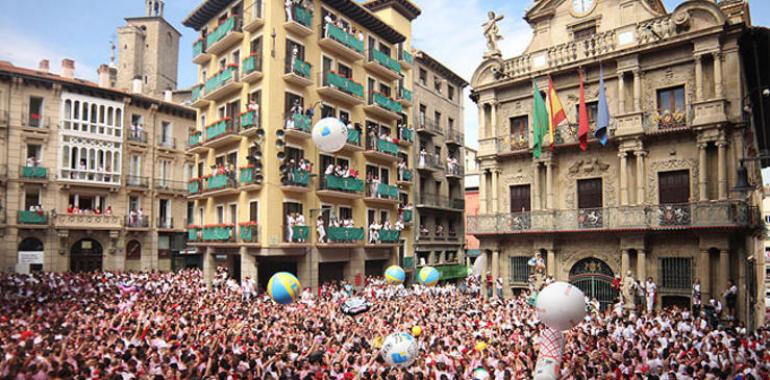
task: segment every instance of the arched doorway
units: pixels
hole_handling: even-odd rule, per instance
[[[103,252],[101,244],[96,240],[87,238],[80,240],[73,245],[70,252],[70,270],[73,272],[83,272],[98,271],[102,270]]]
[[[141,260],[141,249],[142,251],[141,244],[136,240],[130,240],[126,247],[126,260]]]
[[[602,260],[595,258],[585,258],[574,264],[570,271],[569,280],[572,284],[580,289],[584,294],[590,298],[595,298],[600,302],[602,310],[613,303],[617,297],[617,293],[612,287],[612,283],[614,274],[610,267]]]
[[[29,237],[20,242],[17,248],[18,259],[16,268],[16,272],[21,273],[29,273],[43,270],[44,252],[44,244],[38,239],[33,237]]]

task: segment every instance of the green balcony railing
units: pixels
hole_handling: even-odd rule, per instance
[[[401,230],[380,230],[379,233],[379,241],[383,243],[396,243],[399,241],[400,235]]]
[[[198,232],[201,230],[197,228],[188,228],[187,233],[187,240],[190,241],[196,241],[198,238]]]
[[[310,182],[310,172],[304,170],[298,169],[293,169],[291,178],[289,178],[288,183],[289,186],[298,186],[305,187],[309,186]]]
[[[310,230],[309,226],[292,226],[292,234],[290,242],[307,242],[308,240]],[[287,240],[289,240],[287,235]]]
[[[191,93],[191,98],[192,102],[195,102],[201,98],[203,94],[203,85],[197,85],[192,88]]]
[[[408,169],[404,169],[402,173],[402,178],[400,178],[404,181],[412,181],[413,177],[413,173],[412,170]]]
[[[207,227],[203,229],[202,237],[204,241],[227,241],[233,239],[232,233],[233,227],[229,226],[223,227]]]
[[[335,87],[342,91],[347,93],[358,97],[363,98],[364,94],[364,89],[362,85],[353,81],[352,80],[340,75],[333,72],[327,72],[326,75],[327,84]]]
[[[406,88],[400,87],[399,90],[399,98],[406,101],[411,103],[412,101],[412,92]]]
[[[310,117],[304,114],[300,113],[296,113],[292,115],[292,118],[294,129],[300,130],[307,133],[310,133],[312,129],[312,121]]]
[[[219,175],[214,175],[208,178],[206,184],[206,189],[209,191],[222,189],[228,187],[229,182],[227,174],[217,174]]]
[[[258,181],[254,168],[250,167],[245,167],[240,169],[239,180],[241,184],[249,185],[250,184],[260,184],[262,180]]]
[[[310,79],[311,75],[311,64],[305,62],[299,58],[294,58],[294,61],[290,68],[294,74],[301,76],[305,78]]]
[[[345,227],[328,227],[327,232],[327,237],[330,242],[351,242],[360,241],[364,240],[365,232],[363,228]]]
[[[402,113],[403,107],[400,103],[382,94],[377,92],[373,93],[373,100],[375,104],[388,110],[397,113]]]
[[[256,54],[252,54],[246,58],[242,61],[242,75],[247,75],[253,72],[260,71],[262,70],[262,61],[261,56]]]
[[[246,129],[259,126],[257,111],[255,110],[245,112],[240,115],[240,124],[241,128]]]
[[[212,32],[208,35],[206,40],[207,46],[211,46],[215,43],[219,41],[235,29],[236,23],[236,17],[231,17],[221,24]]]
[[[328,37],[337,41],[351,49],[355,50],[357,52],[362,54],[364,51],[364,42],[360,40],[355,36],[334,25],[328,22],[325,27],[326,27],[327,38]]]
[[[193,55],[192,53],[193,58],[194,58],[203,53],[204,53],[205,47],[204,42],[205,44],[205,40],[201,39],[200,39],[193,44]]]
[[[400,134],[399,138],[405,141],[411,142],[415,141],[413,139],[413,131],[411,128],[401,127],[399,130]]]
[[[408,223],[412,222],[413,218],[413,210],[403,210],[403,221],[404,223]]]
[[[191,147],[201,144],[201,135],[200,131],[190,135],[188,139],[188,145]]]
[[[377,188],[377,195],[384,198],[398,199],[398,187],[380,183]]]
[[[41,212],[24,210],[19,210],[17,216],[17,220],[19,224],[31,224],[42,225],[47,224],[47,215],[45,212]]]
[[[412,54],[405,50],[402,50],[401,53],[401,59],[410,65],[413,63],[413,58]]]
[[[402,260],[402,267],[406,270],[412,270],[414,267],[414,257],[412,256],[404,256]]]
[[[347,192],[363,192],[365,187],[364,181],[360,179],[356,178],[345,178],[337,176],[332,175],[328,175],[324,177],[326,181],[326,189],[331,190],[337,190]]]
[[[469,268],[464,265],[455,264],[453,265],[442,265],[434,267],[440,272],[440,280],[447,280],[463,278],[467,277],[469,273]]]
[[[259,242],[258,226],[254,225],[243,225],[239,227],[239,235],[241,240],[245,242]]]
[[[200,182],[199,180],[196,180],[188,182],[188,192],[191,194],[196,194],[200,192]]]
[[[38,179],[47,179],[47,168],[38,166],[37,167],[31,166],[22,166],[21,169],[21,178]]]
[[[361,144],[361,132],[358,130],[349,128],[347,131],[348,132],[347,137],[347,143],[350,144],[360,146]]]
[[[224,119],[217,122],[211,125],[206,128],[206,139],[211,140],[223,135],[228,132],[228,120]]]
[[[376,148],[378,152],[385,153],[390,155],[397,156],[398,154],[398,147],[396,144],[386,140],[380,139],[378,139]]]
[[[297,22],[307,27],[311,27],[312,22],[313,12],[310,10],[298,5],[294,5],[294,17]]]
[[[205,82],[205,94],[210,94],[211,92],[216,90],[228,83],[230,81],[234,79],[234,76],[237,69],[236,67],[227,67],[217,74],[210,78]]]
[[[392,58],[387,54],[377,49],[371,49],[371,56],[372,60],[387,68],[396,73],[401,73],[401,66],[398,61]]]

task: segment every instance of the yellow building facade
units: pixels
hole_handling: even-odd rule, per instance
[[[380,275],[387,265],[411,261],[413,228],[411,214],[400,207],[412,202],[413,177],[399,169],[399,162],[411,162],[413,140],[411,102],[411,22],[421,11],[408,1],[374,1],[362,4],[352,1],[306,1],[288,6],[282,1],[205,1],[184,20],[184,24],[202,33],[193,48],[194,62],[198,64],[199,84],[193,88],[192,105],[199,110],[197,128],[191,132],[188,149],[196,158],[196,177],[188,185],[194,205],[194,220],[188,228],[188,241],[204,255],[204,272],[209,281],[217,266],[225,267],[234,278],[256,278],[263,287],[271,274],[280,271],[296,273],[304,286],[314,288],[325,281],[346,280],[360,285],[366,275]],[[311,127],[323,117],[335,117],[349,124],[348,144],[336,154],[322,154],[311,140]],[[329,166],[349,171],[325,174]]]

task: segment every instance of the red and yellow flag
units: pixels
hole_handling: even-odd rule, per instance
[[[558,125],[566,120],[566,114],[559,99],[558,95],[551,79],[549,75],[548,82],[548,100],[549,132],[551,144],[551,148],[555,144],[555,131]]]

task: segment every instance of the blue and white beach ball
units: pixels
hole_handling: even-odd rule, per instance
[[[325,153],[334,153],[340,150],[347,143],[347,127],[343,122],[336,118],[328,117],[318,121],[314,126],[312,130],[312,140],[319,150]]]
[[[280,272],[273,275],[268,282],[267,289],[268,294],[276,303],[283,304],[290,304],[299,296],[302,288],[300,282],[293,274],[286,272]]]
[[[407,333],[402,332],[392,334],[386,337],[384,341],[380,352],[383,360],[391,366],[403,368],[410,366],[416,360],[418,353],[418,347],[417,342],[413,336]]]
[[[404,270],[400,266],[396,265],[392,265],[386,269],[385,274],[385,278],[388,284],[395,285],[402,284],[405,280],[406,275]]]
[[[418,281],[422,284],[426,286],[433,286],[437,284],[440,278],[440,272],[436,269],[429,266],[424,266],[418,274]]]

